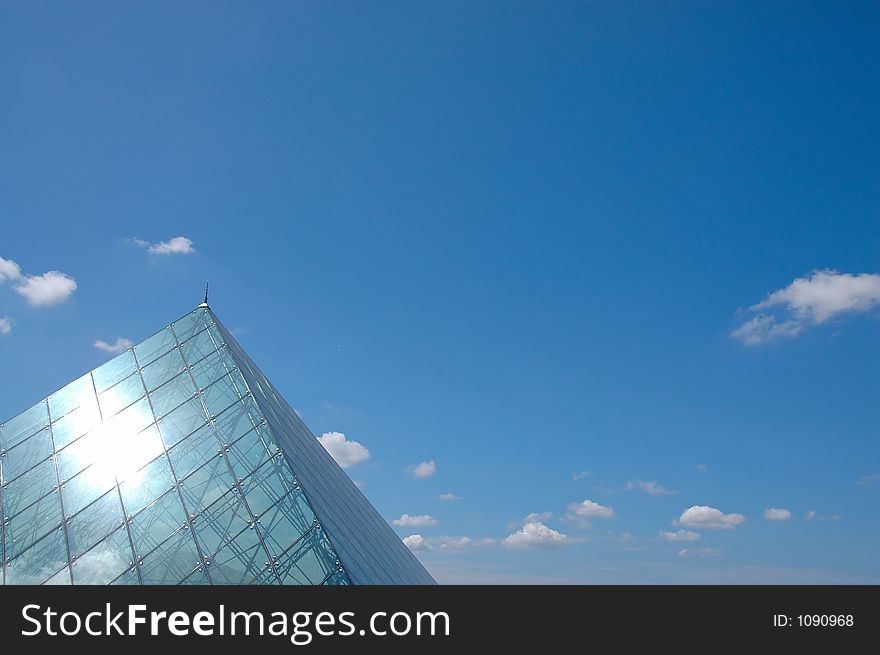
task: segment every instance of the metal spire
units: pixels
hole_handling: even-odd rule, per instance
[[[206,282],[205,294],[203,303],[198,306],[198,308],[209,308],[208,301],[208,282]]]

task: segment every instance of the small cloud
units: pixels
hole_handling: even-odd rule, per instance
[[[407,469],[408,473],[413,477],[417,479],[424,479],[432,476],[436,474],[437,468],[436,464],[434,460],[425,461],[418,464],[409,466]]]
[[[700,539],[700,535],[698,533],[682,529],[675,531],[659,531],[659,537],[664,540],[677,542],[684,541],[695,541]]]
[[[700,463],[695,466],[695,469],[697,472],[704,473],[708,471],[708,466],[702,463]]]
[[[718,509],[706,506],[693,506],[684,511],[678,521],[681,526],[711,529],[731,529],[742,523],[746,520],[743,515],[734,513],[730,514],[725,514]]]
[[[508,528],[515,528],[520,527],[527,523],[534,522],[546,522],[553,518],[553,513],[549,511],[544,512],[532,512],[522,519],[513,521],[508,523]]]
[[[437,520],[427,514],[419,515],[402,514],[400,517],[392,521],[394,525],[408,527],[420,527],[433,526],[437,524]]]
[[[797,321],[791,320],[778,323],[773,315],[759,314],[731,332],[730,336],[741,341],[746,345],[755,346],[784,337],[792,338],[799,335],[804,326]]]
[[[678,556],[683,558],[690,557],[698,557],[702,558],[715,557],[720,557],[724,555],[721,550],[706,547],[695,550],[691,549],[683,549],[678,551]]]
[[[569,518],[573,517],[582,518],[611,518],[615,515],[612,507],[602,505],[589,499],[587,499],[579,503],[571,503],[567,506]]]
[[[819,515],[815,510],[811,510],[806,513],[805,518],[810,521],[814,520],[821,521],[839,521],[843,518],[841,516],[836,514],[828,515]]]
[[[441,501],[448,502],[461,500],[463,498],[453,493],[443,493],[433,497],[435,500],[439,500]]]
[[[857,484],[864,486],[872,484],[875,482],[880,481],[880,473],[875,473],[868,475],[863,475],[857,479]]]
[[[638,489],[643,491],[649,495],[655,496],[672,495],[678,494],[679,492],[665,488],[657,482],[637,480],[638,481],[630,481],[626,483],[625,487],[627,491],[632,491]]]
[[[134,237],[129,241],[138,246],[146,249],[149,254],[158,255],[182,254],[182,255],[195,253],[192,240],[183,236],[177,236],[164,241],[154,243]]]
[[[441,536],[431,540],[432,545],[442,550],[460,550],[473,547],[492,545],[496,544],[497,540],[493,538],[482,538],[476,539],[466,536]]]
[[[766,299],[748,308],[750,312],[761,312],[732,332],[731,337],[740,340],[747,345],[758,345],[780,338],[791,338],[797,336],[806,327],[822,324],[841,314],[868,311],[880,303],[880,274],[861,273],[856,275],[828,270],[819,270],[806,277],[797,278],[791,284],[768,295]],[[777,316],[765,312],[783,307],[781,320],[777,320]]]
[[[12,260],[7,260],[0,256],[0,284],[8,280],[14,281],[20,279],[22,276],[21,269],[18,263]]]
[[[572,480],[577,481],[587,477],[591,476],[591,471],[586,470],[584,471],[577,472],[572,475]]]
[[[29,304],[36,306],[50,306],[61,303],[69,298],[77,288],[77,283],[75,279],[58,271],[50,271],[41,275],[23,277],[13,288],[15,292],[24,297]]]
[[[113,354],[119,354],[129,349],[134,343],[128,339],[120,337],[117,337],[113,343],[109,343],[102,340],[96,340],[93,345],[96,348],[105,352]]]
[[[403,538],[403,542],[410,550],[415,552],[431,550],[431,546],[427,539],[425,539],[421,534],[413,534]]]
[[[496,539],[487,537],[483,538],[473,538],[466,536],[448,536],[426,537],[419,534],[415,534],[404,538],[403,541],[412,551],[429,551],[437,549],[443,551],[449,551],[469,549],[469,548],[493,545],[499,543]]]
[[[13,290],[26,299],[29,304],[36,306],[49,306],[57,304],[67,299],[77,288],[76,280],[64,273],[57,271],[50,271],[41,275],[23,275],[21,268],[17,262],[0,257],[0,283],[10,281],[14,283]]]
[[[0,317],[0,335],[7,335],[11,332],[13,323],[12,319],[5,317]]]
[[[792,513],[787,509],[773,508],[769,508],[764,511],[764,518],[768,520],[777,521],[785,521],[791,519]]]
[[[360,443],[353,440],[348,440],[344,434],[339,432],[327,432],[317,439],[341,468],[346,469],[369,459],[371,455],[369,450]]]
[[[502,543],[506,547],[515,549],[534,548],[551,548],[564,546],[571,542],[568,536],[547,526],[540,522],[528,522],[520,530],[506,537]]]

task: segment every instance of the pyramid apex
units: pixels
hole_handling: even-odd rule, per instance
[[[196,307],[198,308],[210,308],[208,302],[208,282],[206,282],[205,294],[203,302]]]

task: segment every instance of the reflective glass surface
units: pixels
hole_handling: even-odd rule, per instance
[[[208,309],[199,308],[0,425],[0,558],[3,584],[340,584],[380,582],[434,582],[330,457]],[[338,548],[344,542],[356,579]],[[302,485],[298,468],[310,481]]]

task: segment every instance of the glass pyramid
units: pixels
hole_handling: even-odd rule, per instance
[[[435,584],[433,579],[332,458],[205,304],[0,426],[0,512],[2,519],[2,583],[14,584]]]

